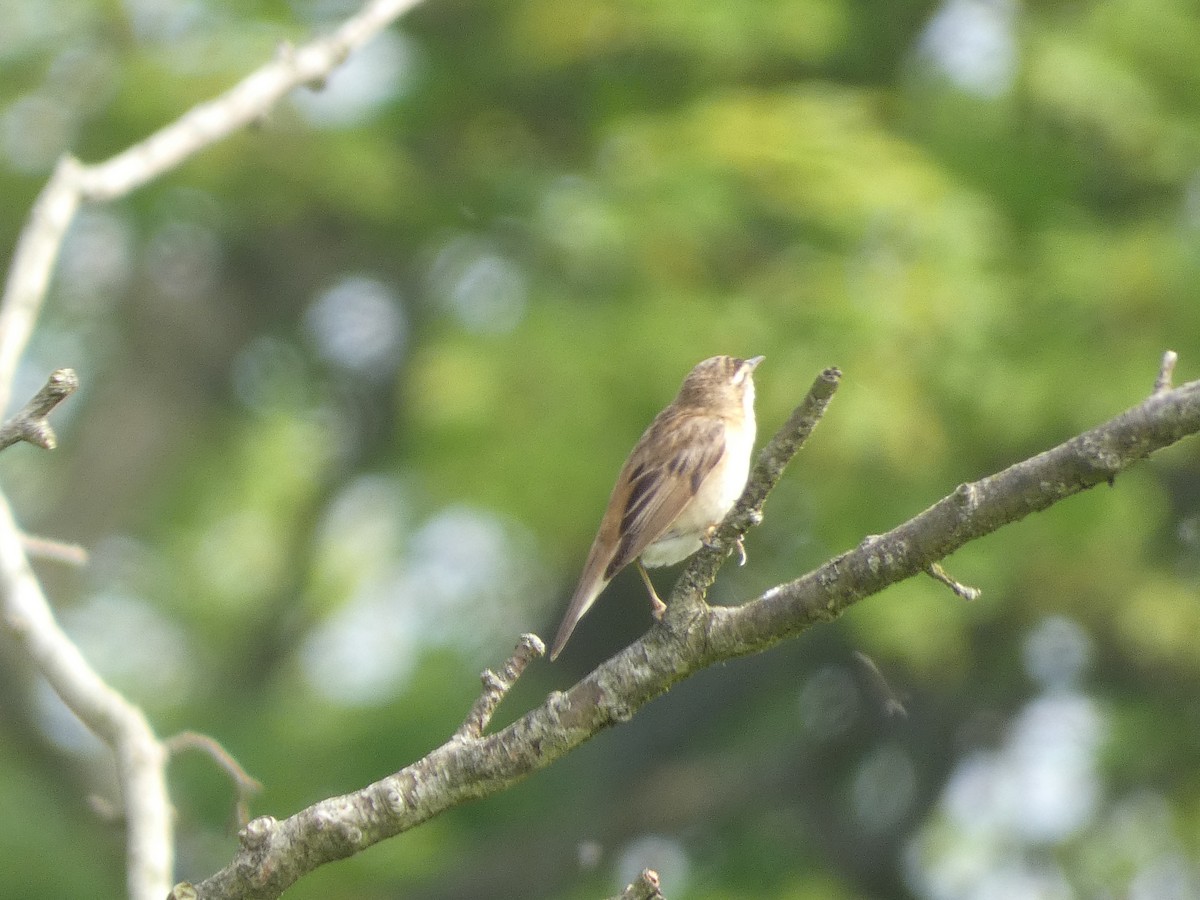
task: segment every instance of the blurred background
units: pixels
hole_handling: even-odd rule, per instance
[[[772,434],[825,365],[844,368],[844,386],[748,540],[749,566],[724,568],[711,600],[736,604],[915,514],[955,487],[1047,448],[1142,400],[1168,347],[1180,352],[1179,381],[1200,376],[1200,9],[1186,0],[866,2],[839,1],[431,0],[348,62],[319,92],[300,91],[267,119],[123,201],[82,210],[71,231],[16,396],[24,400],[57,365],[77,368],[84,388],[55,414],[59,451],[15,447],[0,458],[0,479],[27,530],[87,546],[88,567],[38,566],[59,615],[92,662],[146,711],[160,735],[193,728],[217,738],[265,787],[251,813],[281,816],[394,771],[445,740],[477,694],[479,669],[503,662],[523,630],[552,636],[624,455],[695,362],[714,353],[768,356],[758,373],[760,436]],[[946,568],[984,594],[968,604],[928,578],[910,580],[774,651],[701,674],[527,782],[304,879],[289,898],[597,898],[614,894],[644,865],[659,869],[670,900],[897,898],[1184,898],[1200,896],[1200,443],[1192,439],[1101,487],[964,548]],[[100,161],[355,9],[343,0],[2,0],[0,17],[0,243],[6,258],[59,153]],[[0,896],[120,896],[123,882],[122,830],[92,810],[114,801],[110,759],[0,638],[0,853]],[[558,664],[535,663],[499,712],[499,726],[568,685],[649,627],[639,578],[626,571],[584,621]],[[205,757],[184,754],[171,764],[181,878],[200,879],[227,862],[235,848],[232,787]]]

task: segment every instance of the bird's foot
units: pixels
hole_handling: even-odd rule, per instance
[[[718,525],[713,525],[708,527],[701,537],[701,541],[704,547],[712,550],[714,546],[713,541]],[[738,565],[743,566],[746,564],[747,556],[744,545],[743,537],[739,536],[734,540],[734,546],[738,555]]]
[[[651,609],[652,617],[657,621],[662,621],[667,609],[666,604],[655,594],[651,599]]]

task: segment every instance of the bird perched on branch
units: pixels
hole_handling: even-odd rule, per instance
[[[551,650],[550,660],[557,658],[577,624],[609,582],[624,567],[634,561],[649,592],[654,618],[660,620],[666,608],[654,588],[645,567],[671,566],[698,551],[733,506],[745,488],[756,430],[752,373],[764,357],[745,359],[719,355],[698,363],[685,378],[676,398],[656,417],[634,447],[619,474],[581,576]]]

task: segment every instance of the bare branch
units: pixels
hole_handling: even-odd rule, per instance
[[[81,202],[109,200],[126,195],[245,126],[262,118],[278,101],[296,87],[320,82],[353,52],[417,4],[421,0],[372,0],[331,34],[277,56],[217,98],[194,107],[177,120],[106,161],[89,166],[65,156],[42,191],[19,238],[0,307],[0,410],[7,406],[16,369],[37,320],[63,240]]]
[[[50,538],[22,533],[22,546],[29,557],[49,560],[71,566],[80,567],[86,565],[89,559],[88,551],[78,544],[60,541]]]
[[[122,787],[122,810],[127,827],[128,887],[133,900],[159,900],[170,883],[173,854],[171,816],[165,781],[166,754],[140,710],[107,685],[89,664],[55,620],[43,592],[26,559],[20,535],[5,499],[0,495],[0,605],[4,623],[36,667],[75,715],[113,750]]]
[[[968,542],[1115,476],[1146,456],[1200,430],[1200,381],[1159,393],[1113,419],[1046,452],[980,481],[965,485],[904,524],[739,607],[707,607],[702,601],[707,567],[730,551],[733,537],[746,527],[802,438],[808,433],[836,387],[836,374],[819,379],[809,397],[761,454],[744,496],[716,537],[725,544],[700,553],[681,578],[700,588],[676,585],[675,601],[682,590],[696,590],[687,616],[671,615],[567,691],[551,693],[544,703],[499,732],[476,738],[460,734],[401,771],[350,794],[323,800],[283,821],[260,816],[239,833],[241,847],[229,866],[197,885],[180,885],[176,897],[221,898],[274,898],[308,871],[409,829],[462,802],[494,794],[553,762],[606,728],[630,719],[640,707],[684,678],[709,665],[763,649],[838,616],[859,599],[919,573]]]
[[[881,709],[890,717],[907,718],[907,710],[873,659],[861,651],[855,650],[852,655],[869,677],[871,691],[879,701]]]
[[[249,123],[260,119],[285,95],[298,85],[320,82],[350,54],[420,1],[416,0],[370,0],[332,34],[278,56],[215,99],[191,109],[179,119],[107,161],[88,166],[68,156],[62,158],[37,199],[18,240],[0,304],[0,409],[7,408],[17,367],[36,324],[65,235],[81,203],[122,197]],[[136,900],[164,897],[172,880],[172,828],[164,775],[166,753],[140,711],[102,681],[58,626],[26,558],[21,538],[4,499],[0,497],[0,584],[4,619],[32,660],[66,704],[115,751],[127,829],[127,876],[130,896]],[[60,370],[32,403],[0,431],[0,448],[21,439],[52,448],[56,439],[45,418],[51,408],[74,389],[74,372]]]
[[[286,46],[274,59],[213,100],[192,108],[179,119],[107,161],[84,169],[81,175],[85,198],[92,200],[106,200],[125,195],[242,128],[257,121],[297,86],[319,85],[356,50],[420,2],[416,0],[372,0],[329,35],[295,48]]]
[[[79,387],[78,375],[71,369],[63,368],[54,371],[45,384],[19,412],[0,426],[0,451],[22,440],[48,450],[56,449],[57,443],[56,436],[47,419],[48,414]]]
[[[1160,369],[1154,385],[1153,393],[1157,394],[1161,393],[1171,388],[1174,370],[1178,357],[1176,351],[1166,350],[1163,356],[1160,365]]]
[[[654,870],[644,869],[634,881],[623,890],[621,894],[611,900],[666,900],[661,892],[659,875]]]
[[[963,485],[924,512],[890,532],[837,557],[807,575],[767,591],[755,602],[736,609],[714,609],[707,636],[725,652],[737,655],[757,651],[803,631],[816,622],[834,619],[856,601],[917,573],[970,542],[1088,488],[1113,481],[1121,471],[1158,450],[1200,430],[1200,382],[1194,382],[1155,395],[1113,419],[1050,450],[979,481]]]
[[[186,749],[198,750],[207,754],[228,775],[234,786],[236,797],[236,806],[235,813],[239,827],[245,827],[249,818],[249,798],[262,790],[262,784],[247,773],[232,755],[214,738],[197,732],[185,731],[171,737],[164,742],[168,754],[175,755]]]
[[[500,676],[488,668],[481,675],[483,692],[456,733],[456,737],[463,739],[479,738],[486,728],[499,704],[533,659],[544,656],[546,647],[539,637],[533,634],[523,634],[514,652],[503,668]]]
[[[703,600],[716,577],[717,572],[732,549],[737,548],[748,529],[761,523],[763,507],[770,492],[778,482],[788,464],[803,445],[819,422],[839,385],[842,374],[838,368],[830,366],[817,377],[804,400],[758,455],[742,496],[715,534],[698,553],[692,557],[673,590],[666,617],[669,622],[678,622],[700,615],[706,607]]]
[[[78,208],[81,198],[78,183],[80,166],[73,158],[65,157],[59,163],[53,175],[40,194],[20,235],[9,271],[3,299],[0,303],[0,409],[7,408],[18,363],[31,335],[45,297],[64,236]]]

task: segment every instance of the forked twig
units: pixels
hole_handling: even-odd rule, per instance
[[[0,426],[0,451],[20,441],[25,441],[47,450],[55,449],[57,442],[56,436],[47,419],[49,413],[78,388],[80,382],[75,372],[68,368],[60,368],[51,374],[46,383],[20,411]]]

